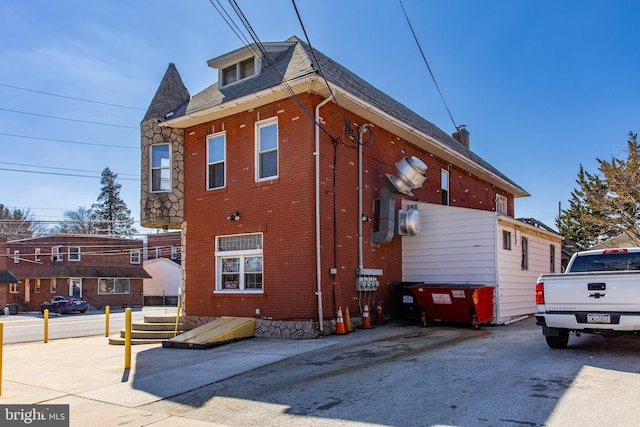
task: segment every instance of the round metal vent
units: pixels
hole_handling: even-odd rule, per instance
[[[398,234],[403,235],[414,236],[420,233],[421,229],[421,220],[419,211],[416,209],[409,209],[407,210],[402,210],[398,211]]]
[[[404,158],[395,164],[396,170],[394,175],[386,174],[389,181],[397,191],[397,192],[408,195],[412,195],[410,190],[413,189],[420,188],[427,178],[426,172],[427,168],[426,164],[413,155],[411,158]]]

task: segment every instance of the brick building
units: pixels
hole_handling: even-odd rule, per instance
[[[402,240],[420,232],[418,210],[401,207],[404,200],[514,214],[514,198],[528,196],[522,188],[470,150],[468,133],[464,127],[449,135],[332,60],[294,37],[284,42],[247,46],[208,61],[209,66],[218,70],[218,82],[192,97],[184,86],[174,64],[170,64],[142,123],[141,224],[146,227],[182,230],[183,242],[182,264],[186,314],[193,317],[250,316],[258,318],[258,333],[287,336],[292,328],[310,337],[331,330],[331,320],[339,306],[348,308],[352,316],[359,317],[365,301],[382,302],[387,313],[394,314],[395,285],[402,280]]]
[[[0,237],[0,310],[3,310],[10,301],[9,297],[11,292],[17,285],[19,281],[11,272],[8,268],[8,256],[3,256],[8,254],[7,243],[7,239],[3,237]]]
[[[143,269],[143,244],[142,240],[89,236],[54,235],[11,241],[7,242],[8,263],[12,272],[19,280],[19,284],[12,289],[9,295],[9,303],[17,303],[21,311],[37,310],[43,302],[57,295],[72,295],[83,298],[94,308],[129,306],[143,306],[143,279],[151,276]]]

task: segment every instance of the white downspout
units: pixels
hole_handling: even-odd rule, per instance
[[[317,290],[316,292],[318,308],[319,326],[320,332],[323,332],[323,308],[322,304],[321,261],[320,224],[320,108],[332,99],[332,94],[315,107],[315,149],[314,153],[315,159],[315,224],[316,246],[316,270]]]

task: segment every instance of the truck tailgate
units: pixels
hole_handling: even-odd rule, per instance
[[[624,272],[582,273],[567,273],[555,275],[543,275],[546,312],[577,311],[630,312],[638,312],[640,307],[640,274],[623,271]]]

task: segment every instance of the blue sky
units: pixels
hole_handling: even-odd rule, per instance
[[[100,172],[107,166],[118,175],[122,197],[139,221],[139,125],[169,63],[175,63],[191,95],[216,82],[217,72],[207,66],[206,61],[244,45],[208,0],[65,1],[2,0],[0,14],[0,100],[0,202],[8,207],[29,208],[33,216],[44,221],[59,221],[65,211],[95,204],[100,191]],[[553,227],[560,203],[566,208],[581,163],[589,172],[597,171],[596,158],[626,157],[627,132],[640,130],[640,26],[640,1],[468,0],[402,0],[407,13],[456,124],[468,125],[471,149],[528,191],[532,197],[516,199],[516,217],[533,217]],[[455,130],[407,25],[398,0],[327,0],[321,1],[299,0],[295,1],[312,45],[449,133]],[[237,1],[261,41],[282,41],[293,35],[305,39],[291,0]],[[239,22],[227,0],[218,2]]]

